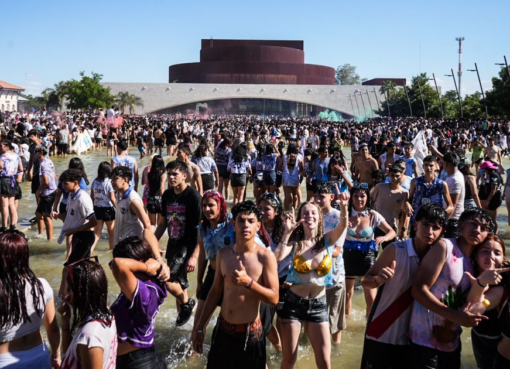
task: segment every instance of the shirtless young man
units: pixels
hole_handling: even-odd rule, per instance
[[[266,369],[266,352],[264,331],[259,314],[261,301],[274,307],[278,302],[279,296],[279,288],[276,258],[271,251],[255,243],[255,237],[260,228],[260,211],[254,202],[246,201],[238,204],[232,208],[236,237],[236,244],[232,246],[226,246],[218,252],[216,262],[217,267],[214,282],[205,302],[204,309],[192,337],[194,350],[199,353],[203,353],[203,345],[205,334],[204,329],[214,311],[223,291],[223,299],[220,312],[213,335],[214,339],[208,356],[207,368],[238,369]]]
[[[186,145],[180,145],[177,150],[176,157],[177,155],[177,160],[184,162],[188,167],[188,175],[185,182],[195,189],[202,195],[203,191],[202,181],[200,168],[195,163],[191,162],[190,158],[191,154],[191,149]]]
[[[379,169],[377,161],[369,154],[369,149],[367,143],[362,143],[359,148],[359,156],[355,162],[355,177],[357,178],[357,182],[363,183],[367,183],[370,187],[373,186],[372,171]]]
[[[159,155],[162,155],[163,142],[164,134],[163,130],[161,129],[161,125],[158,125],[156,130],[155,130],[153,134],[154,138],[154,143],[155,149],[159,151]]]
[[[490,157],[491,160],[495,161],[499,164],[501,165],[502,163],[502,157],[501,150],[495,143],[495,141],[493,137],[488,137],[487,140],[487,144],[484,148],[484,155]]]

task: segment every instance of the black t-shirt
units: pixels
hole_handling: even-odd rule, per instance
[[[496,197],[501,196],[502,188],[501,189],[502,184],[502,180],[500,174],[495,171],[490,172],[492,173],[487,173],[487,175],[485,183],[481,186],[482,198],[483,199],[487,199],[490,195],[492,188],[493,185],[496,185],[496,194],[493,196]]]
[[[137,145],[138,147],[142,147],[144,142],[144,141],[143,137],[138,137],[137,140]]]
[[[179,194],[175,194],[173,189],[169,189],[165,191],[162,197],[162,215],[167,219],[167,228],[169,239],[167,248],[167,252],[172,249],[184,247],[188,248],[188,256],[197,245],[197,228],[200,222],[201,216],[201,202],[202,198],[198,191],[188,185],[185,190]]]

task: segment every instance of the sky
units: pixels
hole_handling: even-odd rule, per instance
[[[464,36],[462,59],[463,65],[462,94],[470,94],[480,90],[476,73],[467,71],[477,62],[484,90],[492,88],[491,78],[499,73],[504,54],[510,62],[510,0],[477,1],[454,0],[322,1],[283,0],[235,1],[231,0],[199,1],[150,0],[140,1],[24,0],[21,5],[16,1],[2,2],[0,29],[0,80],[26,88],[25,93],[34,95],[62,80],[79,79],[79,71],[100,73],[104,82],[168,82],[168,66],[175,64],[199,61],[200,42],[202,38],[228,39],[304,40],[305,62],[335,67],[348,63],[357,67],[357,73],[363,78],[404,78],[408,80],[422,72],[435,73],[438,85],[445,91],[454,89],[452,77],[446,77],[452,68],[457,72],[459,59],[457,37]]]

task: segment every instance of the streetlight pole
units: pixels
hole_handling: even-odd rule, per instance
[[[439,92],[435,76],[434,72],[433,74],[433,78],[435,85],[436,89],[439,99],[441,109],[442,119],[444,119],[444,114],[441,95]]]
[[[478,78],[481,91],[484,102],[485,112],[485,116],[487,120],[488,118],[488,111],[487,107],[486,100],[480,77],[479,72],[477,65],[477,63],[475,63],[475,70],[469,70],[468,68],[468,71],[475,72],[477,73]]]
[[[502,66],[506,66],[506,69],[508,74],[509,80],[510,78],[510,71],[507,60],[506,56],[504,56],[504,59],[505,63],[496,63],[496,65]]]
[[[374,118],[374,114],[373,109],[371,103],[371,101],[369,95],[368,90],[366,90],[367,97],[369,102],[371,112],[372,118]]]
[[[366,120],[367,114],[366,109],[362,95],[362,94],[360,90],[356,90],[355,93],[355,95],[357,91],[358,92],[361,98],[363,107],[364,108],[365,118]]]
[[[411,119],[413,116],[412,109],[410,101],[408,94],[407,88],[405,84],[404,87],[404,88],[406,95],[407,100],[409,105],[410,115]]]
[[[444,76],[452,77],[453,79],[456,90],[458,97],[460,108],[461,118],[463,118],[463,111],[462,100],[459,91],[457,87],[455,76],[452,68],[451,71],[452,75],[446,75]]]
[[[458,72],[459,84],[458,92],[459,90],[459,95],[461,95],[461,87],[462,69],[462,41],[466,40],[465,39],[464,37],[457,37],[456,40],[459,44],[459,68]]]
[[[426,111],[426,109],[423,97],[421,87],[420,80],[418,77],[418,84],[420,95],[422,101],[424,112],[424,118],[427,118]]]

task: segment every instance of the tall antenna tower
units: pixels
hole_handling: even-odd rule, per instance
[[[461,87],[462,69],[462,42],[466,39],[463,37],[457,37],[456,40],[459,44],[459,67],[458,71],[459,89],[459,95],[462,96],[461,91]]]

